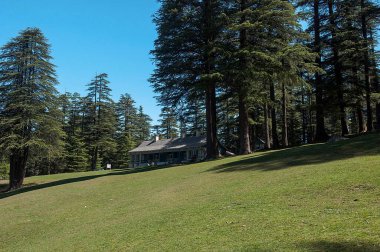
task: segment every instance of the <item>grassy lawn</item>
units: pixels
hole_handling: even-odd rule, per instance
[[[0,194],[0,251],[122,251],[126,250],[143,251],[159,250],[164,251],[374,251],[380,251],[380,134],[372,134],[337,143],[312,145],[284,150],[258,153],[248,156],[230,158],[197,164],[133,173],[122,171],[65,174],[28,178],[25,183],[31,186],[12,194]]]

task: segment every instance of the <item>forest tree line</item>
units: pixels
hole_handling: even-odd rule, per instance
[[[191,0],[184,1],[162,0],[160,8],[154,18],[158,34],[152,54],[157,67],[151,78],[152,86],[158,94],[159,103],[176,116],[180,131],[192,135],[201,130],[207,137],[207,158],[217,158],[221,144],[237,154],[249,154],[256,148],[255,143],[264,142],[267,149],[327,141],[333,135],[343,136],[380,129],[380,91],[378,65],[379,54],[376,50],[380,9],[377,1],[365,0]]]
[[[58,83],[56,78],[55,67],[51,62],[50,47],[42,32],[37,28],[28,28],[1,48],[0,55],[0,176],[6,178],[9,171],[10,190],[20,188],[25,176],[41,175],[66,172],[97,170],[106,168],[106,164],[110,164],[115,168],[128,168],[129,157],[128,152],[141,142],[150,139],[151,119],[144,111],[142,107],[136,107],[135,102],[129,94],[122,95],[116,103],[112,98],[110,84],[106,73],[97,74],[87,85],[87,94],[82,96],[78,93],[68,93],[60,94],[55,87]]]

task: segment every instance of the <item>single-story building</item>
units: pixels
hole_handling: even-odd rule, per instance
[[[206,136],[190,136],[192,137],[187,137],[168,139],[164,139],[160,140],[157,136],[154,140],[142,142],[138,147],[134,149],[129,152],[131,160],[129,165],[131,168],[148,166],[151,165],[159,165],[176,164],[189,162],[194,161],[200,161],[204,159],[206,155]]]

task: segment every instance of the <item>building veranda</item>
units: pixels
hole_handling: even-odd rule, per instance
[[[161,165],[176,164],[200,161],[204,159],[206,155],[206,137],[202,136],[192,136],[186,137],[160,140],[157,136],[154,140],[142,142],[138,147],[129,152],[131,161],[129,165],[131,168],[148,166],[155,165]]]

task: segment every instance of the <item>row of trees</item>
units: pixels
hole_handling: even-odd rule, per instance
[[[55,66],[51,63],[50,47],[41,31],[35,28],[31,28],[23,31],[15,38],[1,48],[0,57],[0,161],[2,169],[9,159],[10,171],[10,190],[16,189],[22,186],[25,175],[48,174],[52,173],[91,170],[100,169],[110,162],[115,167],[126,167],[128,163],[128,153],[138,142],[149,138],[151,119],[144,112],[142,107],[136,108],[133,100],[128,94],[122,95],[118,103],[112,100],[107,73],[103,73],[95,76],[88,86],[88,94],[83,97],[76,93],[59,94],[55,87],[57,83],[55,70]]]
[[[112,164],[115,168],[128,167],[129,155],[127,153],[142,141],[150,138],[150,124],[151,120],[149,116],[145,114],[142,107],[136,108],[135,103],[131,96],[127,94],[122,95],[118,102],[114,102],[111,97],[111,91],[107,74],[103,73],[95,76],[95,77],[88,86],[88,93],[85,97],[81,97],[78,93],[65,93],[59,97],[62,114],[62,122],[65,135],[65,172],[84,170],[88,169],[93,170],[104,168],[108,164]]]
[[[266,148],[276,148],[307,143],[325,141],[333,134],[343,135],[372,131],[375,127],[380,128],[380,114],[378,66],[378,55],[376,50],[380,8],[376,1],[364,0],[215,0],[189,0],[185,1],[163,0],[154,20],[157,26],[158,35],[153,52],[156,69],[151,78],[152,86],[159,95],[158,100],[167,110],[174,111],[182,132],[193,134],[200,129],[207,137],[207,158],[217,158],[220,144],[237,153],[246,154],[251,152],[259,138],[264,140]]]

